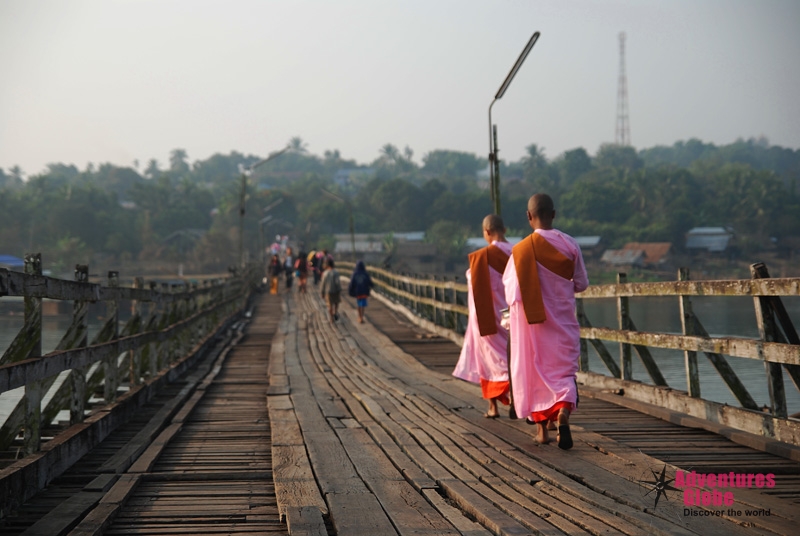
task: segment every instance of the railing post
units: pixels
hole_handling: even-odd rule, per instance
[[[153,321],[149,324],[156,330],[160,330],[165,322],[166,317],[164,299],[158,294],[156,281],[150,281],[150,289],[154,299],[154,305],[152,309],[152,317]],[[151,378],[155,377],[160,369],[161,365],[161,358],[163,342],[155,342],[150,344],[149,351],[149,370]]]
[[[436,305],[438,299],[437,276],[433,275],[433,283],[430,285],[433,303],[432,310],[432,320],[435,325],[439,325],[439,309]]]
[[[107,404],[116,401],[117,388],[119,381],[118,361],[119,355],[112,355],[104,361],[103,365],[104,369],[104,398]],[[119,338],[119,302],[115,299],[106,303],[107,317],[112,324],[112,332],[109,340],[115,340]],[[118,287],[119,275],[118,271],[108,271],[108,287],[113,288]]]
[[[44,389],[42,381],[34,381],[26,384],[25,389],[24,433],[23,438],[24,450],[26,454],[33,454],[39,450],[41,439],[41,403]],[[34,338],[33,343],[27,357],[40,357],[42,353],[42,299],[28,295],[27,291],[24,300],[24,308],[25,328],[27,333]],[[25,255],[24,264],[24,272],[29,275],[36,276],[42,276],[42,270],[41,253]]]
[[[586,339],[580,337],[580,349],[579,370],[583,372],[588,372],[589,370],[588,347]],[[576,315],[580,326],[584,326],[586,323],[586,318],[583,300],[582,298],[576,298]]]
[[[788,414],[785,393],[781,364],[769,362],[764,359],[769,391],[771,412],[774,417],[787,418]],[[754,296],[754,305],[757,323],[761,340],[767,342],[778,342],[779,338],[773,312],[769,305],[768,298],[763,296]],[[750,266],[752,279],[768,278],[770,277],[765,263],[757,263]]]
[[[158,359],[160,369],[171,364],[173,356],[173,341],[170,339],[159,344]],[[165,305],[162,311],[162,316],[159,329],[163,330],[172,324],[174,319],[175,303],[170,297],[169,303]],[[170,294],[170,287],[169,283],[161,283],[161,293],[166,296]]]
[[[684,351],[688,396],[695,398],[700,398],[701,394],[697,356],[697,351]],[[691,301],[688,296],[681,295],[679,298],[683,336],[694,336],[698,335],[698,331],[696,327],[696,320],[694,315]],[[690,273],[688,268],[680,268],[678,272],[678,281],[690,281]]]
[[[414,301],[414,310],[417,315],[421,317],[422,313],[420,305],[419,297],[421,290],[417,280],[417,274],[409,274],[408,276],[412,282],[410,283],[413,289]]]
[[[142,371],[142,352],[141,348],[130,350],[129,363],[129,382],[131,387],[139,385]],[[143,307],[140,300],[133,300],[131,308],[131,314],[139,319],[138,324],[139,328],[137,334],[144,331],[145,321],[143,314]],[[134,277],[133,288],[139,290],[144,290],[144,281],[142,277]]]
[[[458,279],[458,276],[454,276],[453,281],[453,285],[451,290],[452,298],[452,303],[454,306],[457,305],[457,292],[456,287]],[[452,328],[454,332],[459,333],[458,318],[458,314],[454,309],[452,312]]]
[[[72,369],[70,375],[71,388],[70,409],[70,424],[76,424],[84,421],[85,403],[87,398],[86,393],[86,374],[89,367],[79,367]],[[87,320],[88,308],[87,302],[83,301],[73,301],[73,324],[85,334],[83,338],[76,342],[76,347],[86,346],[88,342],[88,324]],[[89,271],[88,265],[75,265],[74,278],[76,282],[87,283]]]
[[[632,380],[631,346],[630,343],[620,343],[620,378],[624,380]],[[629,304],[628,297],[620,296],[617,299],[618,322],[620,330],[630,330],[629,315]],[[619,285],[627,283],[627,277],[625,273],[617,273],[617,284]]]

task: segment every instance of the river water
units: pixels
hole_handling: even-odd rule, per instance
[[[724,337],[759,338],[753,297],[691,297],[692,309],[711,337]],[[677,297],[629,297],[629,313],[638,331],[682,334],[679,303]],[[751,359],[724,356],[755,401],[762,406],[769,406],[769,396],[764,362]],[[698,354],[698,366],[700,373],[702,398],[735,406],[740,405],[703,352]],[[683,352],[678,350],[649,348],[652,355],[669,386],[678,390],[687,391],[687,385]],[[616,300],[612,299],[584,299],[586,316],[594,327],[618,328]],[[784,369],[784,383],[789,414],[800,412],[800,393]],[[800,296],[781,297],[796,329],[800,330]],[[636,352],[632,348],[633,379],[652,384],[648,374]],[[610,374],[590,343],[590,370],[597,373]],[[619,343],[604,342],[613,358],[619,360]]]
[[[752,297],[692,297],[693,311],[711,336],[759,338]],[[629,298],[630,315],[638,331],[681,334],[681,327],[678,299],[674,297]],[[769,397],[764,364],[756,360],[724,356],[757,403],[762,406],[769,406]],[[740,405],[704,354],[698,353],[698,359],[701,381],[701,396],[706,399],[735,406]],[[651,348],[651,353],[670,387],[683,391],[687,390],[683,351]],[[12,302],[4,297],[0,311],[0,355],[6,349],[23,325],[23,301]],[[617,328],[616,299],[584,299],[586,315],[594,327]],[[69,325],[72,317],[67,314],[43,317],[43,353],[53,350]],[[789,414],[800,412],[800,393],[784,370],[784,381]],[[800,297],[790,296],[782,299],[796,328],[800,329]],[[90,308],[89,325],[91,339],[103,323],[103,307],[97,305]],[[633,350],[633,379],[647,383],[652,383],[635,350]],[[590,371],[606,374],[610,374],[590,344]],[[18,399],[21,393],[8,392],[0,395],[0,423],[4,420],[11,398]],[[606,342],[606,346],[616,360],[619,355],[619,344]]]

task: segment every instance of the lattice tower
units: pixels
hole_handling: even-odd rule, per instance
[[[619,38],[620,60],[618,86],[617,105],[617,113],[615,143],[619,145],[626,146],[631,145],[628,108],[627,77],[625,67],[625,44],[626,34],[620,31]]]

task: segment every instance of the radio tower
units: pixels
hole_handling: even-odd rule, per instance
[[[627,79],[625,68],[625,40],[626,36],[624,32],[619,32],[620,61],[617,102],[617,113],[615,143],[618,145],[627,146],[631,144],[628,110]]]

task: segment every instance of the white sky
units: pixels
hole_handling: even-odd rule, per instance
[[[718,144],[764,135],[774,144],[800,149],[800,2],[793,0],[580,0],[564,1],[502,0],[0,0],[0,169],[20,165],[28,175],[44,171],[46,163],[131,165],[136,158],[142,167],[153,157],[165,168],[171,149],[184,148],[191,162],[233,150],[263,156],[285,145],[292,136],[302,137],[313,154],[333,148],[363,164],[371,162],[385,143],[412,147],[416,162],[434,148],[488,154],[488,105],[534,30],[542,35],[503,98],[492,107],[502,158],[515,162],[532,142],[544,147],[549,159],[578,146],[594,154],[601,143],[614,141],[619,61],[618,33],[625,30],[631,140],[638,149],[695,137]]]

